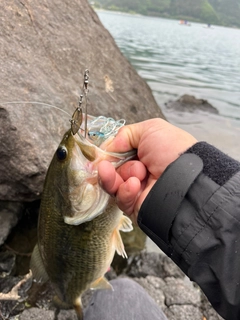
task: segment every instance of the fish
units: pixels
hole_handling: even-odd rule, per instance
[[[32,255],[30,265],[35,281],[43,283],[50,280],[57,296],[56,301],[60,302],[61,307],[67,308],[74,307],[79,320],[83,320],[83,309],[81,299],[82,294],[89,289],[111,289],[111,285],[104,276],[110,266],[116,251],[122,257],[127,257],[121,236],[120,231],[129,232],[133,229],[131,220],[118,208],[113,197],[109,196],[100,186],[98,180],[98,165],[101,160],[105,159],[109,161],[116,167],[136,156],[136,149],[125,153],[115,153],[107,152],[89,141],[82,134],[75,134],[69,129],[64,135],[57,149],[49,166],[45,180],[40,206],[38,226],[38,240]]]

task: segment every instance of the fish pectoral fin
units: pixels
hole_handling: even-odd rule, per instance
[[[133,230],[132,222],[128,217],[123,215],[120,221],[119,226],[119,230],[125,232],[129,232]]]
[[[49,279],[48,275],[46,271],[41,257],[38,245],[37,243],[36,246],[35,246],[31,257],[30,266],[31,272],[32,270],[33,277],[37,282],[44,283],[48,281]]]
[[[105,277],[101,277],[99,278],[92,283],[90,287],[92,289],[109,289],[113,290],[113,288],[111,284],[109,283]]]
[[[128,232],[132,231],[133,230],[132,221],[126,216],[122,215],[118,226],[115,230],[113,236],[113,243],[118,254],[122,256],[123,258],[127,258],[127,255],[125,251],[124,246],[121,235],[119,231]]]
[[[113,245],[114,245],[116,250],[118,254],[122,256],[123,258],[127,258],[127,255],[125,251],[123,242],[121,236],[121,235],[118,229],[117,228],[114,232],[113,239]]]

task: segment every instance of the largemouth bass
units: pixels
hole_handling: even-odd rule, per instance
[[[31,268],[35,280],[45,282],[50,279],[58,298],[68,307],[73,306],[77,313],[79,319],[83,319],[83,313],[81,299],[82,293],[88,289],[111,288],[104,276],[112,261],[115,251],[126,258],[123,242],[119,231],[132,231],[132,221],[118,209],[113,199],[101,189],[98,183],[97,174],[98,163],[103,159],[111,161],[116,167],[134,156],[135,152],[131,152],[123,154],[108,153],[91,143],[80,134],[73,135],[70,129],[64,136],[50,164],[46,177],[41,202],[38,226],[38,242],[32,255]]]

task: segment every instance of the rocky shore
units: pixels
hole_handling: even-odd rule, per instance
[[[24,1],[2,0],[0,4],[1,52],[0,64],[2,80],[0,86],[0,153],[1,157],[0,170],[0,320],[13,319],[58,320],[77,319],[73,310],[57,310],[52,303],[53,292],[49,283],[41,287],[32,282],[29,267],[30,256],[37,239],[37,223],[39,207],[44,180],[49,163],[63,134],[70,126],[69,120],[78,102],[79,88],[82,84],[82,76],[86,67],[90,70],[89,110],[91,114],[112,116],[117,119],[124,118],[130,123],[147,119],[151,117],[164,117],[149,88],[119,51],[114,41],[86,0],[74,0],[67,4],[59,0],[48,2],[34,0],[30,2]],[[114,261],[114,267],[108,275],[111,280],[117,277],[131,277],[146,289],[149,294],[162,308],[170,320],[211,320],[220,319],[210,306],[199,288],[188,280],[172,262],[160,252],[151,252],[143,250],[143,245],[136,245],[136,234],[132,238],[132,246],[136,248],[129,252],[129,259],[121,266],[119,259]],[[39,102],[57,106],[64,111],[44,105]],[[85,307],[89,299],[89,292],[85,298]]]

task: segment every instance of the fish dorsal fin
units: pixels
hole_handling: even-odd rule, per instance
[[[44,283],[46,282],[50,279],[49,278],[44,266],[40,253],[39,248],[37,243],[36,246],[35,246],[31,257],[30,266],[31,272],[32,270],[33,277],[37,283],[38,282]]]
[[[94,290],[95,289],[109,289],[113,290],[113,288],[111,284],[109,283],[105,277],[100,277],[91,284],[90,288]]]
[[[133,230],[132,222],[128,217],[123,215],[120,221],[119,228],[119,230],[125,232],[129,232]]]

